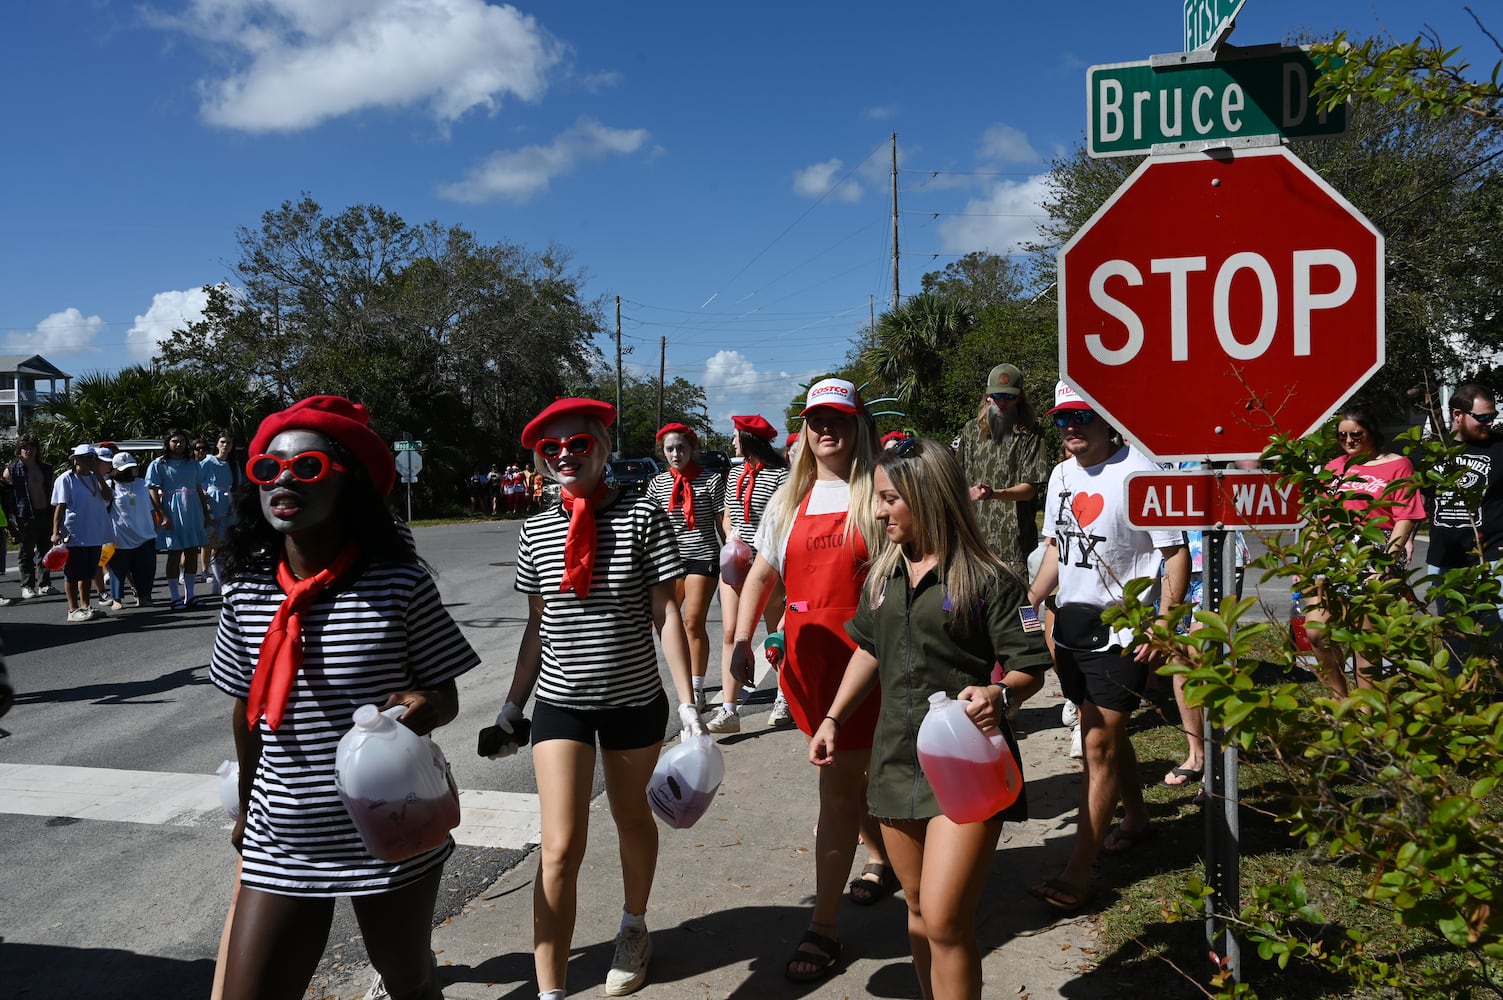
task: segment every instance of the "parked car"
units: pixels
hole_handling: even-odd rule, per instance
[[[701,450],[698,454],[698,460],[700,465],[709,471],[724,474],[728,474],[732,466],[732,459],[726,452],[719,450]]]
[[[648,482],[659,472],[656,462],[650,458],[612,460],[607,463],[605,471],[605,480],[608,485],[631,494],[641,494],[646,492]]]

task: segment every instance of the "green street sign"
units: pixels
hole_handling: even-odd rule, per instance
[[[424,446],[422,441],[411,441],[406,440],[393,442],[395,450],[399,452],[408,451],[422,451]]]
[[[1246,0],[1185,0],[1183,8],[1184,46],[1186,52],[1216,48],[1230,31],[1236,17]]]
[[[1309,93],[1321,74],[1306,48],[1273,45],[1238,50],[1235,54],[1194,53],[1159,56],[1146,61],[1092,66],[1087,72],[1087,152],[1095,158],[1265,144],[1282,139],[1330,138],[1346,133],[1348,116],[1345,105],[1322,113]]]

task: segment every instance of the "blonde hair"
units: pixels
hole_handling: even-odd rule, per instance
[[[850,499],[844,539],[848,545],[857,531],[862,535],[870,557],[886,539],[874,518],[874,490],[872,478],[878,456],[880,452],[873,422],[864,414],[864,407],[852,415],[856,430],[856,443],[847,480],[850,488]],[[787,479],[774,496],[777,514],[775,537],[786,537],[801,502],[811,491],[817,474],[817,462],[809,442],[809,426],[805,421]]]
[[[919,556],[935,556],[938,574],[949,598],[953,624],[965,630],[978,618],[984,585],[1003,572],[1012,572],[991,552],[980,529],[961,466],[949,447],[931,439],[914,439],[907,446],[884,452],[877,461],[910,511],[916,539],[906,546],[888,545],[874,560],[865,585],[868,603],[875,606],[882,589],[908,550]]]

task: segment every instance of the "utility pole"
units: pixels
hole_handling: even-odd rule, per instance
[[[656,427],[661,427],[663,423],[663,413],[665,389],[665,372],[666,336],[661,336],[660,341],[660,361],[659,384],[657,407],[657,422]]]
[[[891,203],[892,225],[892,308],[895,312],[899,305],[900,296],[899,283],[899,218],[898,195],[898,169],[896,133],[890,135],[891,143]]]
[[[616,367],[617,382],[616,387],[616,455],[621,458],[622,448],[622,428],[624,423],[621,412],[622,406],[622,384],[623,380],[622,357],[621,308],[621,300],[619,294],[615,298]]]

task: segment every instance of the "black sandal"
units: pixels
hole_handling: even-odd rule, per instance
[[[831,973],[841,954],[841,942],[812,930],[806,931],[794,953],[785,966],[785,975],[790,981],[806,983],[816,982]],[[815,966],[814,971],[806,972],[795,971],[795,965]],[[805,949],[807,945],[811,945],[819,951]]]
[[[901,886],[891,865],[871,863],[864,866],[859,877],[850,882],[848,888],[851,901],[857,905],[870,906],[894,894]],[[877,875],[876,881],[864,877],[868,875]]]

